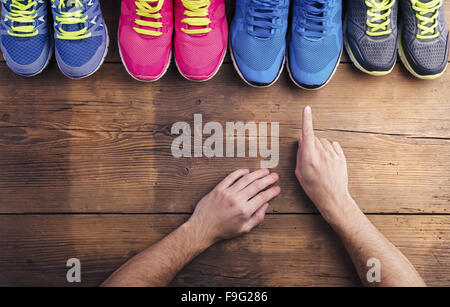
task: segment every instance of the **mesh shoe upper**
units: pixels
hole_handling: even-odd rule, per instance
[[[397,39],[398,35],[397,20],[398,6],[397,1],[394,1],[389,16],[390,21],[387,25],[386,30],[390,30],[389,34],[374,36],[367,35],[367,32],[371,30],[367,24],[367,20],[371,18],[368,14],[369,8],[364,1],[358,0],[348,0],[348,8],[346,18],[346,27],[345,36],[351,53],[362,68],[368,71],[379,71],[381,72],[390,71],[394,65],[397,57]]]
[[[42,51],[48,43],[48,39],[47,35],[38,35],[33,37],[27,38],[19,38],[8,35],[2,35],[1,40],[2,44],[7,52],[14,62],[21,65],[28,65],[33,63],[38,60],[40,56]]]
[[[231,43],[234,61],[238,69],[242,76],[246,81],[256,85],[267,85],[272,83],[280,73],[284,59],[286,47],[286,35],[288,23],[289,4],[289,0],[244,0],[236,2],[236,10],[231,29]]]
[[[9,67],[17,73],[25,75],[32,75],[42,70],[48,62],[51,52],[52,43],[48,28],[47,17],[48,12],[46,2],[41,0],[35,2],[30,0],[14,1],[9,0],[2,3],[0,30],[0,45],[4,56]],[[15,16],[36,16],[33,18],[28,18],[30,22],[18,22]]]
[[[80,67],[84,65],[90,61],[95,54],[98,49],[102,44],[103,40],[102,37],[91,37],[84,39],[75,41],[71,41],[63,40],[59,39],[55,40],[55,46],[64,62],[69,66]]]
[[[233,49],[237,56],[250,68],[259,71],[263,71],[270,68],[276,60],[284,45],[285,37],[281,36],[277,36],[270,39],[259,39],[253,36],[249,35],[244,31],[238,31],[236,35],[240,38],[238,43],[233,46]]]
[[[202,81],[208,80],[216,74],[221,66],[228,46],[228,25],[226,17],[225,4],[225,0],[206,1],[174,0],[174,51],[176,64],[181,74],[186,78],[191,80]]]
[[[289,37],[289,70],[295,82],[304,86],[318,87],[326,83],[333,73],[339,61],[342,48],[342,2],[339,0],[296,0],[294,4],[291,31]]]
[[[160,78],[166,70],[170,62],[170,57],[172,48],[173,26],[173,1],[161,0],[150,2],[146,2],[147,6],[143,5],[142,1],[130,0],[122,0],[118,36],[120,52],[123,63],[129,73],[136,79],[144,81],[154,81]]]
[[[435,31],[437,37],[429,39],[419,38],[417,36],[423,32],[417,25],[421,23],[416,16],[418,12],[414,10],[412,2],[418,2],[409,0],[401,0],[402,18],[401,23],[402,27],[401,42],[403,52],[406,59],[412,70],[418,74],[423,76],[439,74],[444,71],[448,61],[448,32],[446,24],[444,9],[443,0],[436,0],[435,4],[437,5],[442,4],[437,10],[437,25]],[[434,15],[435,11],[426,14],[426,16]],[[433,1],[429,0],[429,4]],[[426,34],[431,36],[431,33]],[[424,3],[428,1],[421,1]],[[432,23],[427,24],[431,25]]]
[[[292,40],[290,47],[293,51],[297,63],[301,63],[302,70],[309,73],[318,73],[324,69],[331,61],[335,60],[337,55],[339,55],[341,48],[336,42],[336,35],[331,35],[313,43],[312,43],[307,39],[295,33],[291,35],[298,36]]]
[[[86,76],[98,69],[102,62],[107,48],[107,32],[100,7],[99,0],[51,0],[54,20],[56,58],[59,66],[64,73],[70,77],[77,78]],[[74,18],[77,22],[72,22]]]

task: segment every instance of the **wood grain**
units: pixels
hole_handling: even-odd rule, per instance
[[[363,77],[347,64],[342,65],[332,83],[319,92],[305,92],[293,88],[285,75],[273,88],[258,90],[243,87],[227,64],[212,82],[198,84],[181,80],[173,70],[160,82],[150,85],[131,81],[119,64],[107,64],[92,79],[75,82],[59,78],[59,73],[50,70],[34,80],[17,77],[4,68],[0,68],[0,127],[0,140],[2,147],[0,158],[0,212],[190,212],[197,201],[227,173],[239,167],[258,168],[262,159],[210,159],[206,158],[176,159],[171,156],[170,146],[174,137],[170,133],[171,125],[178,121],[192,122],[194,113],[202,114],[204,122],[217,121],[223,124],[228,121],[280,122],[280,163],[276,170],[281,176],[282,195],[273,203],[275,212],[313,212],[313,208],[301,191],[294,177],[296,139],[301,133],[301,108],[308,103],[313,106],[316,132],[320,135],[341,142],[348,157],[352,193],[366,212],[449,212],[449,194],[450,182],[445,174],[450,173],[450,131],[449,74],[431,82],[420,82],[409,78],[398,69],[385,78]],[[64,90],[54,91],[56,81]],[[350,89],[350,84],[362,94],[357,94]]]
[[[0,66],[0,244],[0,286],[65,285],[66,263],[67,258],[80,257],[83,270],[83,286],[99,284],[117,267],[146,246],[158,240],[185,220],[198,200],[229,172],[240,167],[259,168],[261,158],[173,158],[169,149],[174,136],[169,133],[172,124],[182,120],[192,125],[194,113],[203,114],[203,122],[280,122],[280,162],[276,170],[280,175],[281,195],[272,202],[265,222],[252,233],[242,238],[218,244],[197,259],[176,278],[173,285],[190,286],[246,286],[359,285],[358,279],[344,250],[331,230],[320,217],[295,180],[294,174],[296,143],[301,131],[301,110],[307,103],[313,106],[315,131],[318,135],[340,141],[348,159],[351,192],[365,213],[382,214],[369,216],[375,225],[405,253],[430,285],[450,287],[450,179],[450,76],[448,72],[439,79],[427,82],[416,80],[398,63],[390,75],[378,79],[358,72],[345,55],[331,84],[319,91],[309,92],[296,89],[285,72],[274,86],[266,89],[255,89],[244,85],[235,71],[228,56],[218,75],[209,82],[199,84],[185,81],[172,65],[167,75],[155,84],[138,83],[128,76],[120,61],[116,42],[120,0],[102,0],[103,12],[108,25],[111,43],[106,63],[96,75],[76,82],[63,77],[54,62],[39,76],[29,79],[14,75],[3,62]],[[226,1],[229,19],[233,11],[233,1]],[[446,6],[446,18],[450,21],[450,8]]]
[[[177,74],[173,66],[161,81],[151,84],[137,82],[130,78],[120,64],[105,64],[101,70],[91,78],[77,81],[62,78],[60,73],[51,68],[32,80],[17,76],[0,65],[0,126],[39,127],[48,129],[143,132],[155,134],[168,130],[175,121],[192,121],[194,112],[203,114],[204,121],[277,121],[291,135],[299,135],[301,125],[301,110],[307,103],[313,106],[315,128],[319,130],[401,135],[407,137],[450,138],[450,90],[447,85],[450,81],[450,73],[445,73],[440,79],[424,82],[411,77],[398,65],[391,74],[381,79],[361,74],[349,64],[344,64],[339,67],[336,75],[329,85],[319,91],[304,91],[296,88],[285,73],[272,88],[256,89],[244,85],[230,64],[226,64],[214,79],[205,83],[196,83],[187,81]]]
[[[82,266],[82,286],[98,285],[121,264],[148,245],[158,240],[185,220],[187,216],[147,215],[111,215],[67,216],[50,215],[46,216],[0,216],[0,247],[2,251],[0,258],[0,285],[28,286],[33,285],[68,286],[65,277],[67,259],[74,257],[80,259]],[[179,286],[321,286],[327,285],[344,286],[359,285],[358,279],[349,259],[339,241],[320,216],[269,215],[263,223],[249,235],[215,245],[186,267],[172,284]],[[371,220],[412,262],[429,285],[450,286],[450,265],[449,253],[450,239],[450,217],[406,216],[371,216]]]
[[[1,212],[190,212],[198,200],[230,172],[238,168],[249,167],[253,169],[259,168],[262,158],[172,158],[170,146],[174,137],[161,134],[155,136],[145,133],[43,130],[36,128],[1,128],[0,145],[5,149],[0,156],[0,193],[2,197]],[[442,173],[450,169],[448,149],[449,141],[436,139],[410,139],[402,137],[338,132],[318,133],[340,141],[347,155],[350,172],[350,188],[352,194],[365,212],[449,212],[449,179]],[[276,212],[314,212],[313,208],[301,190],[294,176],[296,138],[283,136],[280,141],[280,164],[273,170],[280,174],[281,195],[273,202],[272,209]]]

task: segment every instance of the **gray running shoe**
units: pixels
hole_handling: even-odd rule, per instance
[[[378,76],[387,74],[393,70],[397,57],[397,39],[398,35],[397,22],[397,17],[398,7],[397,0],[347,0],[348,6],[344,24],[345,38],[345,47],[350,58],[357,68],[366,73]]]
[[[433,79],[442,75],[446,68],[448,60],[448,31],[445,20],[444,5],[444,0],[400,0],[401,10],[401,27],[399,39],[399,54],[402,61],[408,70],[415,76],[422,79]]]

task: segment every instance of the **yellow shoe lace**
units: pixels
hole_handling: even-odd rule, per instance
[[[148,18],[159,19],[163,17],[160,12],[162,7],[164,3],[164,0],[138,0],[135,2],[136,8],[136,14],[139,16]],[[153,28],[158,29],[162,28],[162,22],[148,21],[143,20],[139,19],[135,19],[136,25],[149,27]],[[154,36],[158,36],[162,35],[162,32],[153,30],[143,29],[136,27],[132,28],[138,33],[146,35]],[[157,3],[156,6],[151,6],[150,3]]]
[[[411,0],[412,8],[417,12],[416,17],[420,23],[416,25],[421,31],[416,36],[417,38],[422,39],[432,39],[438,37],[440,34],[438,30],[437,31],[439,13],[438,9],[443,5],[442,0],[434,0],[424,3],[417,0]],[[433,15],[428,17],[423,15],[429,14],[433,12]]]
[[[61,17],[56,16],[56,20],[62,25],[72,25],[85,23],[89,16],[83,16],[82,10],[77,11],[69,12],[60,11]],[[66,31],[61,27],[58,29],[60,33],[57,34],[57,38],[67,40],[78,40],[88,38],[92,35],[90,32],[88,34],[88,28],[87,26],[77,31]],[[58,7],[60,10],[66,7],[66,2],[70,0],[60,0]],[[72,0],[75,6],[81,8],[83,6],[80,0]],[[56,0],[52,0],[53,3]]]
[[[187,17],[180,21],[191,26],[203,26],[204,28],[195,29],[191,29],[181,28],[184,33],[191,34],[206,34],[212,30],[208,25],[212,22],[208,17],[208,11],[210,4],[210,0],[182,0],[183,5],[186,9],[184,13]]]
[[[387,27],[391,21],[389,17],[391,9],[395,2],[395,0],[382,0],[378,1],[374,0],[366,0],[365,3],[369,9],[367,10],[368,20],[365,22],[370,29],[366,31],[366,34],[370,36],[378,36],[387,35],[391,33],[393,29],[388,29]]]
[[[12,2],[10,6],[11,10],[9,13],[10,14],[6,13],[5,17],[13,22],[26,24],[30,23],[34,23],[34,20],[37,16],[36,9],[30,9],[38,3],[32,0],[11,0]],[[8,34],[12,36],[19,37],[29,37],[36,36],[39,32],[34,25],[24,25],[22,26],[11,26],[11,30],[8,30]],[[28,3],[21,3],[26,2]]]

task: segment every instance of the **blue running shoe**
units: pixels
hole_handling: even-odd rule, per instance
[[[52,55],[53,43],[47,21],[48,10],[47,9],[47,2],[43,0],[2,0],[2,5],[0,29],[0,46],[4,57],[8,66],[16,73],[25,76],[33,76],[38,74],[43,71],[48,64]]]
[[[231,35],[230,44],[232,57],[234,65],[239,74],[244,81],[252,86],[261,87],[269,86],[275,83],[282,71],[285,57],[286,41],[286,36],[289,12],[289,0],[241,0],[236,2],[236,9],[231,28]]]
[[[54,20],[54,29],[56,58],[60,69],[64,74],[70,78],[78,79],[90,76],[98,70],[103,62],[108,50],[109,40],[106,25],[103,18],[100,5],[99,0],[51,0]]]
[[[293,7],[292,23],[288,41],[288,68],[291,78],[297,86],[306,89],[318,89],[326,85],[331,79],[338,66],[343,47],[342,14],[342,0],[294,0]]]

